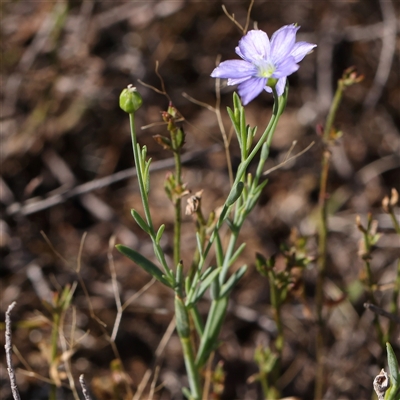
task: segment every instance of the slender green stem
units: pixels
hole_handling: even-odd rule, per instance
[[[200,313],[196,305],[194,305],[190,310],[191,314],[196,330],[200,337],[204,334],[204,324],[201,317]]]
[[[269,397],[269,392],[268,377],[267,373],[262,369],[264,368],[260,368],[260,381],[262,389],[263,394],[265,399],[268,399]]]
[[[201,400],[201,390],[200,379],[198,371],[196,367],[194,359],[194,355],[191,343],[190,337],[186,338],[182,337],[180,338],[182,347],[186,370],[187,371],[189,383],[191,391],[192,399],[189,400]]]
[[[177,266],[181,258],[180,254],[181,236],[181,226],[182,222],[181,207],[181,199],[179,198],[180,199],[176,199],[175,206],[175,213],[174,234],[174,241],[173,254],[174,262]]]
[[[231,233],[230,239],[228,245],[224,258],[224,260],[219,278],[220,286],[225,282],[225,279],[229,268],[229,264],[230,260],[234,253],[239,234],[241,227],[242,224],[239,225],[235,231]]]
[[[176,133],[174,130],[171,130],[171,139],[173,152],[174,156],[175,166],[175,193],[174,202],[175,212],[174,235],[174,243],[173,252],[174,262],[176,266],[180,261],[181,229],[182,221],[181,202],[182,180],[182,167],[180,149],[177,144]]]

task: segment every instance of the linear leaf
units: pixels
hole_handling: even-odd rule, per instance
[[[152,276],[159,281],[169,287],[172,287],[168,281],[165,277],[162,271],[153,263],[145,257],[139,253],[132,249],[120,244],[116,245],[117,250],[133,261],[141,267]]]

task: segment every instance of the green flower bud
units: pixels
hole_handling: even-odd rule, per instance
[[[120,95],[119,102],[120,108],[124,111],[128,113],[133,113],[139,109],[142,104],[143,101],[141,96],[137,89],[130,84],[129,86],[122,91]]]

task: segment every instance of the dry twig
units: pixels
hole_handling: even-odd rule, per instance
[[[382,38],[382,48],[378,66],[373,85],[365,99],[364,104],[365,108],[372,108],[375,106],[381,95],[383,88],[388,80],[391,69],[394,54],[396,49],[397,23],[396,14],[392,2],[389,0],[380,0],[380,4],[384,22],[384,32]]]
[[[167,329],[156,350],[155,355],[156,357],[154,362],[155,366],[155,373],[157,372],[156,368],[161,362],[161,358],[164,353],[164,350],[167,344],[175,329],[175,318],[173,318],[170,323]],[[142,398],[143,391],[144,391],[149,381],[153,371],[150,367],[146,371],[142,379],[132,400],[138,400]]]
[[[307,147],[295,155],[291,157],[290,156],[291,153],[293,149],[297,143],[297,141],[293,141],[292,145],[289,150],[285,157],[284,161],[274,167],[273,167],[269,169],[263,173],[264,176],[269,174],[285,165],[287,163],[297,158],[307,152],[315,143],[314,141],[310,143]]]
[[[117,182],[133,177],[137,176],[136,168],[129,168],[111,175],[85,183],[65,192],[56,194],[39,201],[33,202],[29,200],[22,204],[20,203],[12,203],[7,209],[6,213],[11,216],[14,215],[21,215],[26,216],[49,208],[62,203],[74,197],[79,196],[97,189],[105,187]],[[220,146],[214,146],[209,149],[190,152],[182,155],[182,163],[185,164],[201,157],[210,152],[216,151]],[[157,171],[173,167],[174,165],[174,158],[169,158],[167,159],[153,162],[150,167],[151,172]]]
[[[400,325],[400,318],[397,316],[384,310],[381,308],[371,303],[364,303],[364,307],[369,310],[370,310],[376,314],[380,315],[387,318],[396,323]]]
[[[79,381],[82,388],[82,392],[85,399],[86,400],[91,400],[91,398],[88,391],[84,378],[84,376],[82,373],[79,378]]]
[[[13,302],[8,308],[5,314],[5,323],[6,327],[5,336],[5,349],[6,355],[7,369],[10,379],[11,390],[14,400],[21,400],[17,385],[16,380],[15,373],[13,368],[12,359],[12,338],[11,319],[10,314],[12,310],[15,306],[17,302]]]

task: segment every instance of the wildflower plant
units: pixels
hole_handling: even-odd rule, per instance
[[[181,343],[190,388],[182,390],[189,399],[200,399],[207,395],[203,390],[203,369],[218,345],[218,338],[227,310],[230,293],[247,270],[246,264],[229,274],[230,270],[244,249],[246,243],[240,243],[239,233],[247,217],[255,206],[267,182],[263,177],[264,167],[269,154],[271,142],[279,120],[285,108],[289,90],[287,77],[299,68],[298,64],[316,45],[304,42],[295,42],[298,26],[288,25],[277,31],[270,40],[265,32],[257,30],[250,31],[240,41],[235,51],[243,60],[223,61],[210,75],[216,78],[228,78],[228,85],[239,85],[238,90],[240,97],[234,92],[233,99],[233,108],[227,108],[240,147],[241,159],[233,183],[219,214],[206,223],[199,209],[201,194],[196,194],[189,207],[198,217],[198,228],[196,233],[197,247],[191,268],[184,268],[180,255],[181,198],[186,191],[182,183],[180,154],[184,141],[184,133],[176,124],[176,109],[171,105],[163,116],[171,138],[156,137],[156,141],[174,153],[176,167],[175,174],[168,176],[165,187],[168,195],[176,209],[174,236],[174,265],[169,264],[160,243],[165,226],[155,227],[149,205],[150,178],[149,171],[151,160],[146,158],[146,147],[138,144],[135,127],[135,113],[142,103],[142,99],[136,88],[129,86],[121,92],[120,107],[129,114],[134,158],[144,213],[144,217],[136,210],[132,210],[132,215],[138,225],[151,239],[159,266],[136,251],[123,245],[117,245],[117,249],[174,292],[176,327]],[[274,103],[271,119],[258,140],[256,140],[257,127],[251,127],[247,124],[244,106],[264,90],[274,95]],[[212,300],[205,322],[198,309],[198,304],[208,289]],[[224,223],[229,229],[229,238],[227,246],[223,246],[220,230]],[[212,247],[215,252],[215,262],[211,265],[206,264]],[[250,163],[256,160],[257,166],[255,174],[248,172]],[[194,333],[198,339],[193,340]]]

